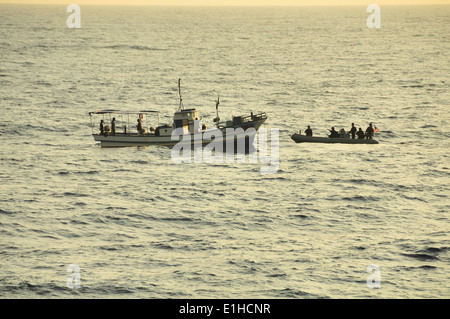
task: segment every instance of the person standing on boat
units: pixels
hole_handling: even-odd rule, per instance
[[[140,118],[136,121],[138,122],[137,126],[137,130],[139,134],[142,134],[142,122]]]
[[[112,135],[115,135],[116,129],[115,119],[114,116],[111,122],[111,131]]]
[[[366,130],[366,139],[372,139],[374,134],[374,130],[372,126],[372,123],[370,123],[368,128]]]
[[[362,130],[362,128],[358,128],[360,129],[356,132],[356,134],[358,137],[358,139],[363,139],[365,138],[365,134]]]
[[[340,136],[340,134],[336,131],[334,127],[332,127],[330,131],[332,133],[328,136],[331,138],[339,138]]]
[[[100,122],[100,134],[103,135],[104,133],[104,122],[103,118]]]
[[[355,126],[354,127],[354,123],[352,123],[352,126],[350,130],[351,135],[352,139],[355,139],[355,137],[357,130]]]
[[[306,136],[308,136],[312,137],[313,135],[312,130],[308,124],[307,130],[306,128],[305,132]]]

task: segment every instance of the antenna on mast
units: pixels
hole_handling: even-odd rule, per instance
[[[180,101],[180,107],[179,105],[180,110],[183,110],[184,109],[182,96],[181,91],[181,78],[179,78],[178,82],[178,86]]]
[[[216,122],[216,123],[220,121],[220,119],[218,111],[218,107],[220,103],[220,95],[218,95],[218,97],[216,101],[216,119],[215,117],[214,122]]]

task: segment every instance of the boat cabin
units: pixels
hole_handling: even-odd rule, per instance
[[[175,112],[174,117],[174,129],[181,128],[183,129],[183,133],[185,134],[194,133],[195,128],[194,126],[195,120],[200,120],[199,116],[198,115],[198,111],[195,109],[184,109],[179,111]]]

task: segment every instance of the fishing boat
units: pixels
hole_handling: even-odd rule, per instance
[[[114,147],[135,146],[156,144],[170,147],[180,143],[188,143],[192,145],[205,145],[213,142],[226,142],[233,138],[233,140],[245,139],[246,145],[251,144],[257,130],[268,119],[265,112],[243,116],[233,116],[231,120],[221,121],[218,113],[219,97],[216,102],[216,117],[213,121],[215,125],[210,129],[204,124],[196,108],[185,109],[181,93],[180,79],[178,85],[180,100],[179,108],[174,113],[172,122],[168,124],[160,124],[160,111],[152,110],[122,111],[118,110],[100,110],[89,112],[93,140],[100,142],[101,147]],[[94,119],[97,115],[101,117],[99,130],[95,132]]]
[[[326,137],[316,137],[304,135],[302,135],[298,133],[294,133],[291,137],[296,143],[333,143],[356,144],[379,144],[379,142],[373,139],[354,139],[347,137],[338,137],[334,138]]]

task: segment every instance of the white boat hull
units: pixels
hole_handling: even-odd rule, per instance
[[[226,134],[227,128],[223,127],[219,129],[216,128],[194,134],[187,134],[172,138],[171,135],[158,136],[153,133],[142,134],[132,133],[100,134],[93,134],[94,140],[101,143],[101,147],[120,147],[135,146],[158,145],[172,147],[179,143],[183,144],[187,143],[193,146],[201,145],[204,146],[213,142],[226,143],[227,141]],[[253,142],[254,136],[259,128],[267,118],[262,118],[249,122],[247,122],[240,126],[230,127],[232,129],[242,128],[242,130],[236,130],[234,136],[229,140],[241,140],[242,138],[246,139],[246,145],[247,145],[250,137],[250,142]],[[248,130],[249,128],[253,128],[253,130]]]

